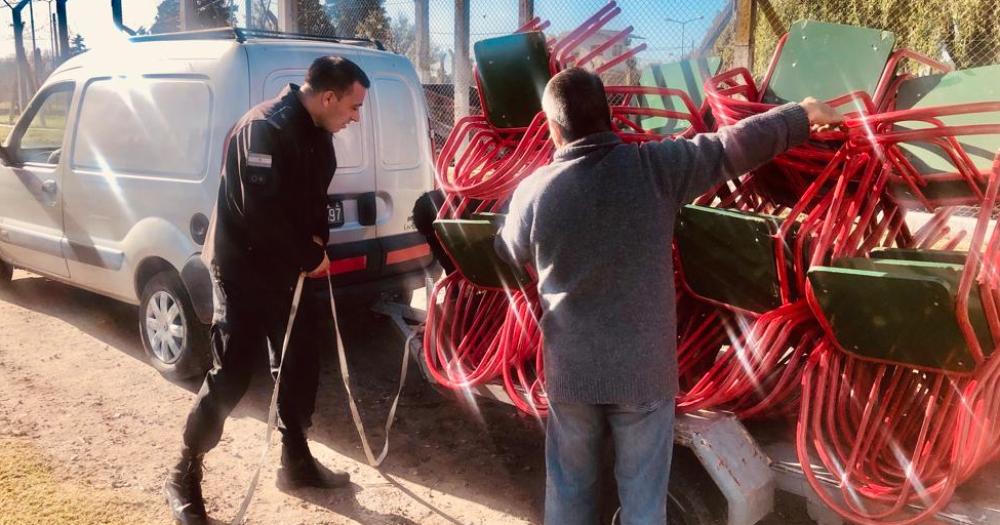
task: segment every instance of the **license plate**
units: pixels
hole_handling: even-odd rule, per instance
[[[335,228],[343,226],[345,221],[344,216],[343,201],[331,199],[330,198],[328,210],[328,222],[330,227]]]

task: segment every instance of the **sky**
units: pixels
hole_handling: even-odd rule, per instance
[[[690,48],[692,42],[699,43],[717,14],[730,0],[617,0],[622,13],[608,24],[609,29],[623,29],[629,25],[635,26],[633,34],[643,38],[648,47],[639,57],[645,61],[673,61],[680,55],[681,21],[694,20],[685,25],[684,45]],[[89,47],[99,46],[117,31],[111,23],[110,0],[67,0],[67,9],[70,33],[83,35]],[[471,0],[470,35],[472,42],[509,33],[517,27],[517,0]],[[606,4],[606,0],[535,0],[535,15],[553,22],[547,33],[556,34],[573,28]],[[453,49],[454,0],[430,0],[430,31],[432,42],[445,50]],[[123,0],[124,23],[129,27],[152,26],[160,0]],[[51,49],[50,39],[49,8],[54,12],[55,2],[51,0],[31,0],[35,13],[35,30],[37,45],[45,53]],[[14,55],[12,20],[10,10],[0,1],[0,57]],[[412,22],[414,18],[413,0],[384,0],[384,7],[391,18],[405,16]],[[30,49],[31,35],[28,11],[26,7],[23,12],[26,26],[24,33],[26,49]],[[16,0],[5,0],[13,5]]]

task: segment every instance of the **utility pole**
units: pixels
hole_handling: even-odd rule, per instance
[[[52,12],[52,0],[45,0],[48,5],[48,15],[47,19],[49,23],[50,41],[51,55],[53,62],[57,54],[56,48],[55,33],[55,18]]]
[[[34,74],[33,79],[36,86],[38,83],[38,76],[40,69],[40,59],[38,51],[36,39],[35,20],[33,10],[33,1],[29,1],[28,8],[29,6],[29,12],[31,28],[32,46],[32,54],[34,65]]]
[[[680,48],[682,59],[685,55],[686,25],[695,21],[702,20],[705,16],[700,16],[681,21],[668,17],[664,19],[668,22],[676,23],[681,25],[681,44]]]
[[[54,63],[57,59],[59,55],[58,44],[57,46],[56,29],[57,23],[55,14],[51,12],[51,1],[50,4],[50,12],[49,16],[50,22],[50,33],[51,55],[51,59]]]

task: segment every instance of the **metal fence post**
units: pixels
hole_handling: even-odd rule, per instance
[[[469,114],[470,105],[469,96],[471,81],[471,62],[469,54],[470,36],[470,0],[455,0],[454,54],[453,59],[454,81],[455,123]]]
[[[418,73],[422,83],[430,83],[430,69],[431,65],[430,50],[429,25],[429,5],[428,0],[414,0],[415,8],[416,56],[416,64]]]
[[[745,67],[749,70],[752,70],[754,57],[753,56],[753,31],[755,20],[757,0],[734,0],[736,3],[736,16],[735,37],[733,43],[734,48],[733,57],[733,67]]]
[[[534,18],[534,0],[518,0],[519,16],[518,26],[523,26],[529,21]]]
[[[294,33],[299,31],[298,24],[298,5],[296,0],[278,0],[278,30],[282,32],[290,32]]]

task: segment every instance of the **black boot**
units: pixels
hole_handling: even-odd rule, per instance
[[[278,474],[278,480],[290,488],[314,488],[329,489],[347,486],[350,482],[350,476],[345,472],[331,470],[318,463],[312,455],[305,441],[297,442],[292,442],[282,439],[281,469]]]
[[[201,490],[201,483],[203,474],[202,467],[203,455],[194,455],[182,451],[181,459],[170,472],[164,487],[165,496],[175,521],[180,525],[209,525]]]

